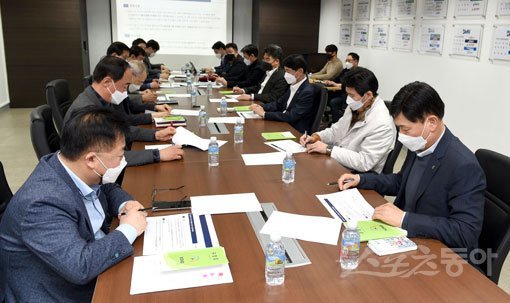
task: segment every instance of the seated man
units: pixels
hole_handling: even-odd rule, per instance
[[[325,50],[328,56],[328,60],[324,67],[318,72],[311,75],[311,79],[322,80],[333,80],[339,75],[342,70],[342,63],[337,57],[338,48],[332,44],[326,46]]]
[[[160,79],[158,78],[168,79],[170,72],[163,64],[151,64],[150,58],[155,56],[156,52],[160,50],[160,46],[158,42],[152,39],[146,42],[146,46],[143,50],[146,52],[146,56],[143,60],[147,67],[148,71],[148,79],[150,83],[154,79]]]
[[[348,96],[347,101],[350,108],[337,123],[326,129],[308,136],[301,136],[300,143],[307,148],[308,153],[316,152],[328,155],[339,162],[343,166],[359,172],[366,172],[371,171],[381,173],[387,157],[393,148],[396,136],[396,129],[384,101],[378,95],[378,80],[370,70],[360,67],[347,74],[344,82]]]
[[[283,51],[277,44],[269,44],[264,51],[263,56],[266,71],[263,81],[257,85],[245,87],[244,88],[234,87],[234,93],[242,94],[236,99],[241,100],[255,100],[267,103],[278,100],[284,94],[288,88],[288,85],[284,77],[285,71],[280,65],[282,59]]]
[[[132,70],[127,62],[115,57],[108,56],[101,59],[94,69],[92,85],[87,87],[74,101],[66,113],[64,120],[64,125],[68,122],[71,115],[76,111],[84,107],[93,106],[104,108],[109,108],[121,114],[127,120],[130,113],[129,105],[123,102],[128,97],[127,88],[132,80]],[[160,150],[149,150],[127,151],[125,155],[127,160],[128,166],[140,165],[162,161],[170,161],[182,158],[183,152],[180,146],[173,146]],[[128,150],[132,141],[169,141],[175,132],[175,129],[171,127],[156,131],[151,129],[129,126],[128,139]]]
[[[146,52],[141,47],[137,46],[132,46],[130,50],[128,61],[128,62],[135,61],[139,61],[143,62],[143,61],[146,56]],[[141,91],[145,91],[149,89],[159,89],[160,87],[159,80],[157,79],[153,79],[152,82],[146,83],[144,83],[147,78],[148,74],[147,75],[143,80],[142,84],[136,86],[139,86],[137,90]],[[129,92],[132,93],[134,88],[131,84]],[[147,71],[147,68],[144,69]]]
[[[218,75],[222,73],[225,67],[225,63],[226,47],[224,43],[220,41],[218,41],[213,44],[212,48],[216,57],[220,60],[220,65],[213,68],[204,68],[204,72],[207,73],[214,73],[218,74]]]
[[[94,291],[96,277],[133,253],[132,243],[146,228],[146,213],[138,210],[144,207],[113,182],[125,166],[124,153],[126,124],[123,119],[109,110],[98,108],[88,108],[76,112],[63,127],[60,151],[43,157],[33,172],[9,203],[0,223],[0,274],[1,288],[6,302],[90,302]],[[109,231],[112,217],[118,217],[121,224],[114,230]]]
[[[306,62],[301,55],[292,54],[284,59],[283,64],[285,71],[285,78],[290,87],[284,95],[276,101],[262,105],[254,104],[250,107],[254,112],[266,120],[281,121],[288,123],[297,130],[302,133],[310,130],[315,116],[315,112],[313,112],[314,98],[314,91],[312,86],[307,79],[306,72],[307,71]]]
[[[128,46],[126,44],[116,41],[118,42],[114,42],[108,47],[106,55],[109,56],[115,56],[125,60],[129,57],[130,50]]]
[[[244,62],[247,67],[244,80],[234,79],[229,80],[226,78],[219,78],[215,81],[220,83],[229,88],[234,87],[239,87],[241,88],[259,85],[263,78],[265,74],[265,69],[262,62],[258,58],[258,49],[254,44],[249,44],[242,48],[241,52],[242,52],[244,58]]]
[[[226,46],[226,54],[224,59],[225,61],[225,66],[221,73],[216,76],[223,78],[227,81],[240,81],[245,79],[246,70],[246,66],[244,62],[242,57],[238,55],[238,49],[236,43],[228,43]]]
[[[147,46],[147,42],[144,39],[140,38],[136,38],[134,41],[133,39],[132,46],[137,46],[143,49],[144,50],[145,50]]]
[[[400,130],[399,139],[408,150],[407,156],[400,172],[396,174],[383,175],[365,174],[358,175],[344,174],[338,180],[340,190],[357,186],[363,189],[373,189],[383,195],[397,196],[394,204],[388,203],[376,208],[373,218],[407,230],[409,237],[421,237],[437,239],[450,248],[461,248],[470,250],[476,247],[483,223],[486,181],[484,173],[473,153],[456,137],[449,130],[443,122],[444,104],[437,92],[428,84],[421,82],[414,82],[403,87],[395,96],[391,105],[390,112]]]

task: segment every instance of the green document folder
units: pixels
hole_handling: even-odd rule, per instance
[[[219,91],[219,93],[225,95],[230,95],[235,93],[232,91]]]
[[[261,134],[264,139],[267,140],[275,140],[292,139],[297,138],[289,132],[265,132]]]
[[[219,246],[217,247],[213,247],[202,249],[189,250],[185,251],[169,252],[164,254],[164,260],[170,269],[175,270],[179,270],[196,268],[207,267],[218,265],[227,264],[229,263],[227,258],[223,247]]]
[[[236,112],[240,112],[251,111],[250,106],[235,106],[233,107]]]
[[[178,115],[174,115],[176,116],[167,116],[163,118],[166,121],[186,121],[186,119],[182,116]]]
[[[404,235],[403,231],[397,228],[384,223],[379,221],[370,220],[366,221],[358,221],[358,230],[360,234],[360,242],[365,242],[371,240],[387,238],[395,237]]]

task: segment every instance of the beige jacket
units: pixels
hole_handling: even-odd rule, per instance
[[[312,74],[312,78],[319,80],[334,80],[341,72],[343,68],[342,60],[341,62],[338,58],[339,57],[335,57],[327,62],[325,65],[319,72]]]
[[[329,128],[317,133],[325,144],[334,144],[331,154],[331,157],[338,161],[342,166],[361,172],[373,171],[380,173],[384,166],[387,156],[394,147],[396,136],[396,128],[387,108],[383,100],[378,96],[370,109],[366,112],[364,120],[356,122],[353,127],[349,129],[352,113],[351,109],[346,109],[343,117]]]

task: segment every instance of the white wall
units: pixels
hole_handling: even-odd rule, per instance
[[[4,42],[1,15],[0,16],[0,108],[8,104],[9,104],[9,95],[7,77],[6,63],[4,47]]]
[[[388,50],[373,49],[370,47],[372,35],[372,24],[395,23],[394,19],[386,22],[373,21],[374,1],[372,0],[372,6],[369,36],[369,47],[339,45],[340,24],[349,22],[340,22],[340,0],[322,0],[318,51],[323,52],[326,45],[332,43],[339,46],[339,55],[343,60],[348,52],[356,52],[361,56],[360,65],[371,69],[378,78],[380,87],[379,92],[383,99],[390,100],[402,86],[413,81],[427,82],[437,90],[446,106],[445,122],[452,132],[457,136],[473,151],[480,148],[492,149],[510,157],[510,117],[510,104],[507,92],[510,82],[510,65],[492,64],[489,60],[491,45],[493,24],[510,24],[510,19],[500,20],[494,17],[497,1],[488,0],[486,19],[482,20],[465,19],[458,21],[453,18],[455,0],[449,0],[448,18],[444,20],[428,20],[427,23],[437,23],[446,24],[446,34],[442,55],[425,55],[415,51],[419,46],[419,26],[415,26],[413,53],[392,51],[392,28],[390,27],[390,44]],[[480,62],[450,57],[452,30],[452,24],[484,24]],[[421,24],[421,0],[418,0],[416,24]]]

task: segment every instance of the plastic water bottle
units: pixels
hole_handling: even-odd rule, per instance
[[[208,151],[208,162],[209,166],[218,166],[219,164],[219,146],[217,142],[216,137],[211,137],[210,140]]]
[[[197,106],[197,96],[198,94],[196,86],[194,86],[192,87],[191,96],[191,103],[193,107]]]
[[[221,98],[220,107],[220,115],[222,116],[226,116],[227,114],[227,102],[225,97],[223,97]]]
[[[295,176],[295,160],[294,160],[292,152],[288,151],[285,158],[284,159],[282,167],[282,181],[287,184],[290,183],[294,182]]]
[[[285,275],[285,264],[286,258],[285,253],[285,249],[281,241],[281,236],[277,235],[271,235],[271,242],[267,245],[265,253],[266,261],[265,269],[265,273],[266,283],[269,285],[280,285],[284,283]]]
[[[340,264],[342,269],[349,270],[356,269],[359,263],[360,245],[360,236],[357,227],[357,221],[350,221],[347,223],[347,227],[342,234],[342,241],[340,255]]]
[[[205,106],[203,105],[200,106],[199,117],[199,127],[205,127],[207,124],[207,112],[205,110]]]
[[[243,143],[243,140],[244,126],[242,118],[238,117],[240,118],[237,118],[236,123],[234,127],[234,143]]]
[[[186,72],[186,81],[187,93],[192,93],[192,81],[191,74],[188,69]]]
[[[212,83],[209,79],[208,81],[207,88],[207,95],[208,97],[212,97],[213,93]]]

